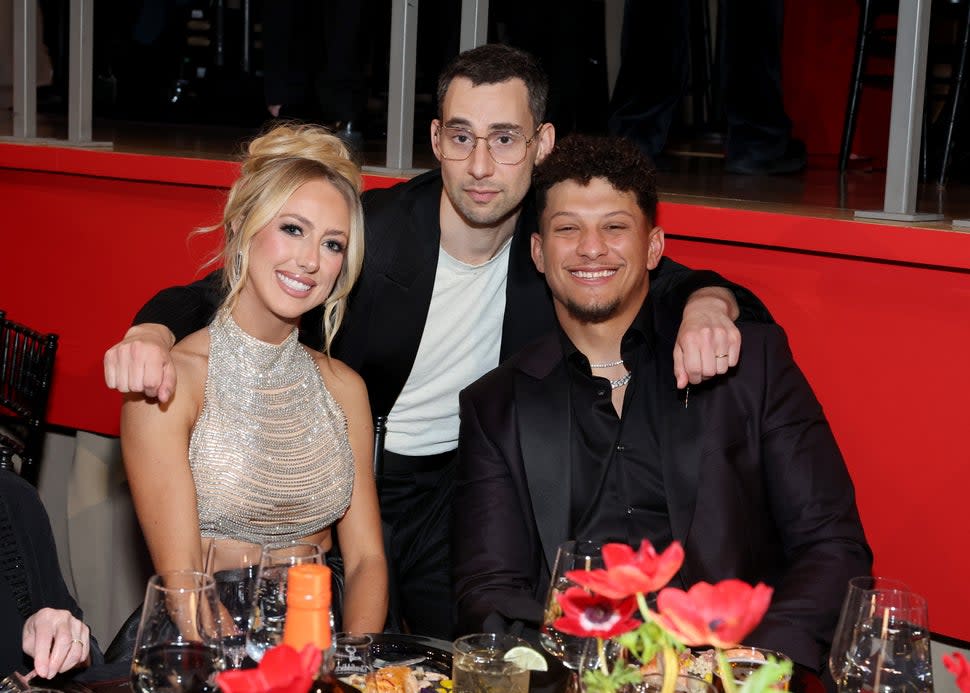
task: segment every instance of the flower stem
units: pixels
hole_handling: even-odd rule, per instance
[[[662,689],[661,693],[674,693],[679,672],[679,659],[673,647],[666,645],[663,649],[663,656],[664,668]]]
[[[639,611],[642,618],[645,623],[649,622],[652,620],[644,593],[640,592],[635,594]]]
[[[723,651],[719,648],[715,648],[719,671],[723,688],[726,693],[737,693],[737,688],[731,667]]]
[[[599,662],[599,667],[605,676],[609,676],[610,674],[608,663],[607,664],[605,653],[605,642],[603,638],[597,638],[597,651]]]

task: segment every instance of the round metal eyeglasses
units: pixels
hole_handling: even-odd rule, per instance
[[[540,124],[531,137],[526,138],[522,133],[502,130],[494,131],[485,136],[478,136],[465,128],[439,125],[436,132],[440,154],[443,159],[455,161],[467,160],[477,146],[479,140],[484,141],[491,157],[496,163],[506,165],[517,165],[526,158],[528,149],[544,125]]]

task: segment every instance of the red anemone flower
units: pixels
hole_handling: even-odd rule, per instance
[[[289,645],[281,644],[267,651],[255,669],[239,670],[229,670],[219,673],[216,678],[217,684],[222,693],[307,693],[319,669],[322,652],[311,644],[306,645],[303,650],[299,652]]]
[[[673,634],[686,645],[692,647],[708,644],[723,649],[738,646],[762,619],[770,604],[772,589],[763,583],[753,587],[740,580],[729,578],[714,585],[704,582],[697,583],[686,592],[675,588],[666,588],[659,593],[657,601],[658,615],[657,619],[661,626]]]
[[[964,693],[970,693],[970,663],[958,652],[954,652],[949,655],[943,655],[943,662],[946,667],[954,676],[958,687]]]
[[[658,590],[668,583],[680,568],[684,559],[684,551],[679,542],[672,542],[663,553],[658,555],[651,543],[645,538],[636,552],[628,545],[619,543],[605,544],[602,550],[605,569],[589,570],[574,570],[566,573],[566,578],[594,592],[613,599],[622,599],[640,593],[644,594]]]
[[[639,621],[630,617],[636,608],[636,601],[631,598],[618,600],[587,592],[580,587],[571,587],[563,593],[557,595],[557,599],[565,614],[556,620],[553,625],[556,630],[581,637],[595,637],[606,639],[632,630],[640,625]]]

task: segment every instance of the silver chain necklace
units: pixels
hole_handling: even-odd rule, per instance
[[[616,360],[602,363],[590,364],[590,369],[603,369],[617,366],[625,364],[623,358]]]
[[[615,380],[610,380],[610,385],[612,390],[615,390],[624,386],[631,380],[632,376],[632,371],[628,371],[626,374]]]

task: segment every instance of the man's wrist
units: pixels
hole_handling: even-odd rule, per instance
[[[124,340],[135,339],[145,341],[154,340],[164,345],[167,350],[171,350],[174,345],[176,340],[173,332],[165,325],[158,323],[143,323],[134,325],[126,332]]]
[[[695,291],[689,296],[685,307],[685,311],[696,309],[707,311],[720,310],[732,321],[737,320],[740,315],[739,307],[733,293],[725,287],[704,287]]]

